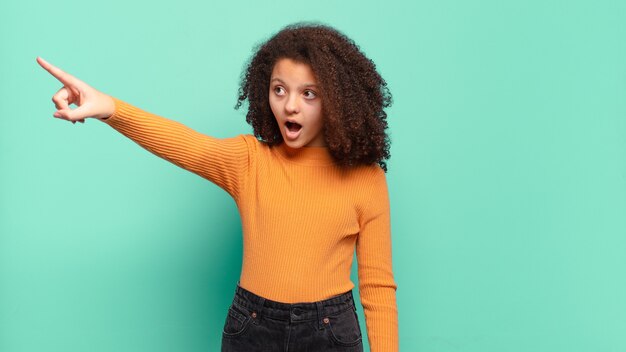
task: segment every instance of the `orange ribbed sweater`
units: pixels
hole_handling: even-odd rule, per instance
[[[243,234],[243,259],[240,284],[243,288],[274,301],[293,303],[319,301],[345,292],[354,288],[350,273],[355,247],[357,252],[359,292],[364,311],[370,347],[373,352],[398,351],[398,317],[391,255],[390,208],[385,173],[378,165],[362,166],[350,169],[343,169],[336,165],[326,147],[308,147],[293,149],[283,143],[271,147],[251,135],[240,135],[230,138],[219,139],[199,133],[179,123],[142,110],[114,97],[115,113],[103,121],[150,152],[214,183],[230,194],[234,199],[240,212]]]

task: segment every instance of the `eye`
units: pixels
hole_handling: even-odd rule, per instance
[[[274,93],[278,94],[276,95],[282,95],[278,92],[276,91],[278,90],[282,90],[283,88],[279,86],[275,86],[277,87],[274,87]]]
[[[304,94],[310,93],[307,98],[310,99],[312,99],[316,97],[317,96],[315,92],[309,90],[304,92],[306,93]]]

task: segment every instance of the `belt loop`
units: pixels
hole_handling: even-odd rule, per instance
[[[350,290],[349,293],[349,298],[353,306],[353,310],[356,312],[357,308],[356,310],[356,300],[355,302],[352,290]]]
[[[317,307],[318,321],[319,330],[322,330],[324,327],[322,321],[322,320],[324,313],[324,307],[322,302],[320,301],[316,302],[315,302]]]
[[[264,297],[258,296],[259,300],[255,305],[256,312],[253,312],[253,317],[256,323],[257,318],[260,317],[262,311],[266,300]],[[256,316],[254,315],[255,313],[256,315]]]

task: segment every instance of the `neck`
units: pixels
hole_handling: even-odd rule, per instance
[[[284,141],[276,146],[278,151],[283,158],[287,160],[298,164],[323,166],[324,165],[330,165],[334,164],[334,160],[327,146],[312,146],[297,148],[289,147]]]

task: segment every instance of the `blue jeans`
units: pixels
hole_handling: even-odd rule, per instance
[[[362,352],[363,348],[361,331],[353,298],[352,291],[321,301],[313,302],[288,304],[266,299],[242,288],[238,282],[233,301],[228,311],[222,334],[222,352],[302,352],[331,351]]]

